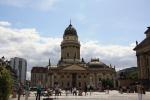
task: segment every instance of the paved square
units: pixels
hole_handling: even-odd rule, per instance
[[[138,98],[137,93],[128,93],[130,94],[125,93],[121,94],[117,92],[119,91],[111,91],[109,92],[111,93],[107,94],[104,92],[93,92],[90,96],[90,94],[89,92],[87,96],[82,95],[84,96],[74,96],[71,94],[70,94],[67,96],[66,97],[64,92],[62,95],[63,96],[56,96],[58,97],[54,96],[52,96],[50,97],[55,99],[53,100],[138,100],[137,98],[137,96]],[[143,100],[150,100],[150,92],[146,92],[145,96],[144,94],[143,96]],[[36,100],[34,93],[33,95],[32,93],[28,100]],[[21,97],[21,100],[25,100],[25,97]],[[9,99],[12,100],[17,100],[17,98],[11,98],[13,99]],[[41,100],[42,100],[47,97],[41,97]]]

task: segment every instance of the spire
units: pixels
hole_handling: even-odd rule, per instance
[[[47,66],[51,66],[51,63],[49,58],[49,65]]]
[[[138,41],[136,41],[136,45],[138,45]]]
[[[71,24],[71,18],[70,20],[70,26]]]
[[[114,64],[114,69],[116,69],[116,66]]]
[[[71,22],[71,18],[70,20],[70,22],[69,26],[72,26]]]

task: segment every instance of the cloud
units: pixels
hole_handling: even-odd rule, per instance
[[[11,26],[11,23],[10,23],[6,21],[0,21],[0,26]]]
[[[110,64],[115,65],[117,69],[117,70],[129,67],[136,66],[136,60],[135,51],[134,53],[133,49],[135,46],[135,44],[133,43],[127,46],[121,45],[104,45],[100,43],[97,41],[87,41],[89,42],[84,42],[82,43],[81,52],[81,56],[85,58],[88,62],[91,58],[100,58],[101,61],[109,65]]]
[[[30,70],[32,66],[37,66],[35,65],[44,66],[47,64],[48,64],[48,59],[50,58],[58,60],[60,56],[59,54],[60,50],[59,46],[61,41],[61,39],[60,38],[56,38],[40,36],[36,29],[32,28],[25,29],[17,29],[9,27],[4,26],[0,26],[0,52],[1,52],[0,56],[6,56],[7,58],[16,57],[14,56],[22,57],[28,60],[28,66],[29,66],[28,70]],[[56,62],[55,60],[53,61],[52,59],[52,62]]]
[[[31,8],[41,10],[48,11],[46,10],[51,10],[58,1],[59,0],[12,0],[14,1],[10,0],[0,0],[0,4],[2,5],[6,5],[22,8]]]
[[[48,59],[51,58],[51,63],[55,66],[60,58],[60,44],[62,40],[61,38],[57,38],[41,36],[38,31],[34,28],[26,28],[18,29],[10,27],[3,25],[4,26],[0,26],[0,56],[4,56],[9,59],[9,58],[16,57],[21,57],[27,59],[28,65],[28,77],[30,76],[29,72],[33,66],[44,66],[48,65]],[[86,62],[90,61],[91,58],[100,58],[101,61],[107,64],[117,65],[116,66],[117,69],[121,69],[127,67],[136,66],[136,58],[135,53],[132,49],[134,48],[135,44],[131,44],[126,46],[122,45],[106,45],[102,44],[97,41],[89,40],[91,41],[84,41],[80,40],[81,42],[81,57],[83,57],[86,61]]]

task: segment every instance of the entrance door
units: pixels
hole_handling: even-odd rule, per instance
[[[76,87],[77,75],[77,73],[72,73],[72,86],[75,87]]]

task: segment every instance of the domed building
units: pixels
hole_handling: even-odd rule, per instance
[[[115,86],[116,82],[115,78],[116,76],[116,72],[114,67],[113,69],[111,65],[109,66],[99,60],[98,58],[93,59],[92,58],[90,62],[86,63],[83,58],[81,60],[80,55],[80,47],[81,47],[77,32],[75,28],[70,24],[65,30],[63,36],[63,41],[62,41],[60,46],[61,48],[61,57],[56,67],[51,66],[50,61],[49,62],[49,66],[45,67],[33,67],[31,73],[31,82],[32,86],[36,86],[39,81],[40,81],[43,87],[55,87],[56,85],[62,88],[62,89],[75,87],[83,89],[86,86],[84,85],[91,86],[95,89],[101,89],[102,87],[106,87],[106,85],[110,85],[113,89]]]

